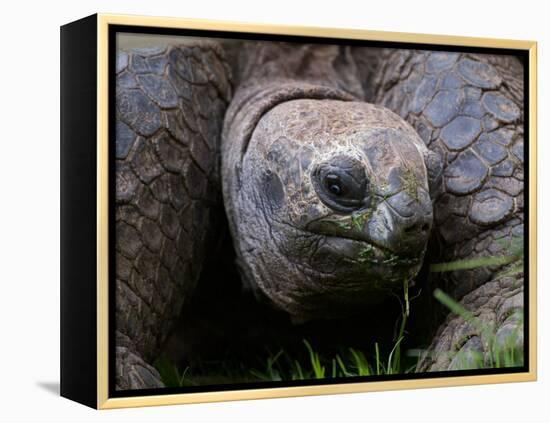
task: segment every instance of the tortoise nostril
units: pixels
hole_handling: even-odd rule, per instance
[[[428,223],[424,223],[421,228],[422,233],[423,232],[427,232],[429,230],[430,226]]]

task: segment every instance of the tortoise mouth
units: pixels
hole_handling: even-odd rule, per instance
[[[398,255],[383,247],[364,240],[360,240],[339,236],[316,235],[320,237],[319,245],[309,257],[308,261],[309,269],[319,276],[326,290],[329,286],[340,291],[348,289],[356,295],[378,296],[379,293],[398,288],[404,279],[410,280],[420,271],[423,261],[424,252],[412,257]]]
[[[304,229],[315,236],[323,239],[324,248],[336,257],[340,257],[347,264],[368,264],[379,267],[406,268],[415,267],[422,264],[427,246],[427,242],[423,244],[418,241],[414,247],[411,243],[412,238],[408,233],[403,234],[403,240],[398,240],[393,233],[373,235],[365,226],[365,220],[358,221],[359,217],[350,221],[321,218],[308,223]],[[327,251],[327,257],[331,255]]]
[[[367,232],[355,230],[347,227],[342,228],[339,223],[335,224],[332,220],[319,220],[310,223],[306,226],[305,230],[315,236],[325,240],[323,243],[335,256],[339,256],[345,259],[347,263],[354,263],[378,265],[383,265],[395,267],[411,267],[422,263],[426,248],[408,249],[398,252],[386,245],[369,236]]]
[[[420,251],[417,255],[406,255],[398,254],[388,248],[370,240],[361,239],[353,236],[340,236],[320,234],[326,239],[328,243],[332,243],[333,247],[334,253],[340,255],[344,261],[353,264],[369,265],[410,268],[421,264],[423,260],[424,251]]]

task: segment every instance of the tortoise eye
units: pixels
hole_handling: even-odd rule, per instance
[[[365,202],[367,183],[364,167],[356,160],[346,156],[337,156],[331,160],[318,166],[314,171],[312,177],[315,189],[322,202],[329,207],[337,211],[344,212],[350,212],[361,208]]]
[[[346,191],[345,187],[342,183],[338,175],[332,173],[325,176],[325,185],[328,191],[332,194],[336,196],[340,196],[345,195]]]

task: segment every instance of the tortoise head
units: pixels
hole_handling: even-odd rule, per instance
[[[237,253],[247,281],[256,286],[281,309],[285,310],[298,321],[321,317],[340,317],[380,301],[412,279],[421,267],[433,221],[432,204],[429,192],[427,164],[430,153],[414,130],[399,117],[387,109],[366,103],[331,100],[293,100],[279,104],[263,115],[256,126],[242,156],[237,203],[233,208]]]

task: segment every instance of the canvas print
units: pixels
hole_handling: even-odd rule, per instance
[[[112,290],[112,382],[116,393],[169,389],[187,392],[477,374],[525,369],[524,311],[525,179],[524,164],[525,60],[512,52],[374,45],[331,40],[234,38],[145,34],[118,32],[111,82],[114,86],[114,114],[110,156],[114,172]]]

